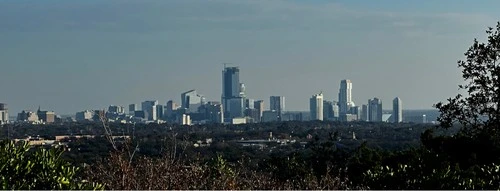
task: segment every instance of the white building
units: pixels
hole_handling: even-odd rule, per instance
[[[349,108],[352,106],[354,106],[354,104],[352,100],[352,83],[350,80],[346,79],[341,81],[339,93],[339,103],[338,103],[341,116],[342,114],[346,114],[349,112]]]
[[[403,107],[402,104],[403,104],[400,98],[398,97],[396,97],[393,101],[393,112],[392,114],[393,118],[393,122],[396,123],[401,123],[403,121],[402,108]]]
[[[319,94],[313,95],[310,99],[310,106],[311,120],[323,120],[323,94],[321,93]]]
[[[181,125],[191,125],[191,121],[192,123],[190,116],[190,115],[183,114],[179,122]]]
[[[4,124],[8,123],[9,119],[8,110],[7,105],[3,103],[0,103],[0,125],[3,124]]]

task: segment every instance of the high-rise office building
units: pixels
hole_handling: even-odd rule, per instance
[[[129,115],[135,116],[133,115],[135,115],[135,111],[139,110],[137,109],[137,105],[135,104],[130,104],[129,107]]]
[[[3,103],[0,103],[0,125],[3,124],[4,124],[8,123],[9,119],[8,110],[7,104]]]
[[[55,112],[51,111],[42,111],[40,107],[39,107],[37,111],[37,113],[38,119],[45,123],[54,123],[56,117]]]
[[[255,100],[251,99],[246,99],[245,101],[245,105],[246,109],[253,109],[255,108],[254,104],[255,106]]]
[[[258,110],[259,115],[259,119],[254,119],[257,121],[261,121],[261,119],[263,115],[264,109],[265,111],[264,101],[262,100],[258,100],[254,102],[254,108]]]
[[[181,104],[183,109],[186,109],[186,112],[190,113],[194,113],[198,112],[198,108],[203,104],[204,104],[204,97],[196,92],[196,90],[191,90],[181,94]]]
[[[110,105],[108,108],[108,112],[113,113],[117,113],[119,114],[124,113],[124,107],[120,106]],[[130,107],[129,108],[130,110]]]
[[[242,98],[231,98],[226,101],[227,104],[228,102],[228,107],[225,107],[230,111],[226,112],[230,115],[229,119],[238,118],[244,117],[244,110],[245,106],[244,99]]]
[[[245,111],[245,117],[250,118],[247,122],[254,123],[260,122],[260,114],[258,110],[254,108],[247,108]]]
[[[283,114],[285,110],[285,97],[283,96],[270,96],[270,108],[271,112],[273,110],[278,112],[278,120],[281,121]]]
[[[164,110],[163,117],[168,120],[172,120],[174,117],[175,112],[179,107],[179,105],[171,100],[169,100],[164,108]]]
[[[373,98],[368,101],[368,110],[369,110],[368,114],[369,114],[368,118],[370,122],[381,122],[383,113],[382,112],[382,102],[381,100],[377,98]]]
[[[244,116],[244,105],[245,107],[244,98],[245,86],[242,84],[240,84],[239,73],[239,67],[224,67],[222,74],[223,81],[222,84],[222,103],[224,107],[224,112],[225,112],[224,116],[229,119],[236,118]]]
[[[334,120],[334,111],[333,102],[324,100],[323,103],[323,118],[326,120]]]
[[[310,106],[311,120],[323,120],[323,94],[321,93],[319,94],[313,95],[310,99]]]
[[[86,111],[77,112],[75,116],[76,121],[80,122],[89,121],[93,120],[94,114],[95,114],[94,111],[90,110],[84,110]]]
[[[368,105],[364,104],[363,104],[361,109],[361,113],[360,120],[363,121],[369,121],[368,116],[369,116],[369,112]]]
[[[334,101],[332,102],[333,106],[333,114],[334,120],[338,120],[340,116],[339,105],[338,107],[338,102]]]
[[[163,105],[157,105],[156,108],[156,113],[157,119],[164,119],[164,109],[165,109]]]
[[[393,101],[393,111],[392,115],[393,121],[394,123],[398,123],[402,122],[403,117],[402,114],[402,104],[403,104],[400,98],[398,97],[396,97]]]
[[[154,121],[158,119],[157,112],[158,101],[154,100],[156,101],[146,101],[142,102],[141,106],[142,110],[144,113],[144,117],[145,119],[150,121]]]
[[[339,104],[338,102],[340,113],[341,115],[349,113],[349,108],[350,106],[354,106],[354,104],[352,101],[352,83],[350,80],[346,79],[344,80],[342,80],[340,84],[339,97]]]
[[[359,106],[354,106],[350,108],[350,112],[349,113],[356,116],[357,119],[355,120],[359,120],[361,118],[362,112],[362,108]]]
[[[209,103],[205,104],[201,107],[205,116],[204,117],[204,118],[212,123],[223,123],[224,121],[224,116],[223,107],[221,103],[219,102],[207,102]]]

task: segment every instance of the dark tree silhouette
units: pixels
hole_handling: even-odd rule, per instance
[[[441,127],[446,128],[452,127],[456,123],[460,124],[464,132],[474,133],[483,129],[494,130],[500,123],[500,54],[500,21],[495,28],[490,27],[487,31],[488,39],[486,43],[480,42],[475,38],[473,44],[464,54],[467,59],[458,61],[458,67],[462,68],[462,72],[465,83],[459,86],[460,89],[467,91],[468,97],[458,94],[456,97],[448,99],[446,104],[441,102],[436,104],[435,107],[440,110],[441,114],[438,118]]]

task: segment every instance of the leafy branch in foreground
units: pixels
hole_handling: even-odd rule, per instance
[[[47,150],[43,148],[37,149],[31,148],[27,142],[23,142],[19,145],[11,141],[0,141],[0,186],[2,190],[29,190],[33,189],[42,190],[60,189],[69,190],[80,189],[89,190],[104,189],[103,185],[92,183],[79,179],[77,175],[79,168],[73,166],[60,158],[63,150],[52,148]]]

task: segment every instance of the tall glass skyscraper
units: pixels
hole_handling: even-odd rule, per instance
[[[340,114],[345,114],[349,112],[349,107],[354,105],[352,101],[352,96],[351,92],[352,88],[352,84],[350,80],[346,79],[341,81],[339,93],[339,101],[338,105],[339,105]]]
[[[240,84],[239,74],[239,70],[240,71],[238,67],[224,67],[222,74],[223,81],[222,84],[222,101],[225,113],[224,116],[231,119],[231,118],[244,117],[244,107],[245,105],[243,95],[245,94],[240,94],[245,91],[241,88],[245,86]]]
[[[313,95],[310,99],[310,108],[311,120],[323,120],[323,94],[321,93],[319,94]]]
[[[283,116],[283,114],[285,110],[285,97],[283,96],[270,96],[270,109],[271,111],[274,110],[278,112],[278,120],[281,121]]]
[[[394,123],[398,123],[402,122],[402,102],[400,98],[398,97],[396,97],[393,101],[393,121]]]
[[[382,112],[382,102],[381,100],[377,98],[373,98],[368,101],[368,107],[369,113],[368,111],[369,116],[368,117],[370,122],[381,122],[383,113]]]
[[[225,67],[223,71],[223,91],[222,98],[225,99],[235,97],[239,97],[240,91],[239,71],[240,71],[238,67]]]

